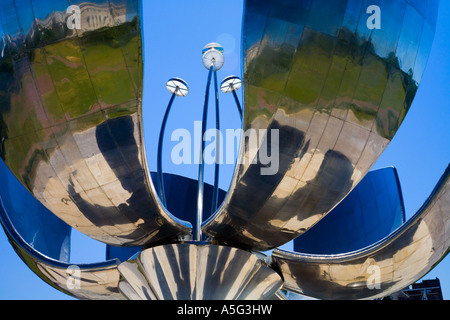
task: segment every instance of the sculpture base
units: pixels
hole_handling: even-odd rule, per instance
[[[119,286],[121,293],[130,300],[246,300],[271,299],[281,287],[284,282],[279,274],[269,267],[267,263],[254,253],[234,248],[208,244],[182,243],[159,246],[143,250],[136,258],[120,264],[118,269],[122,276]]]

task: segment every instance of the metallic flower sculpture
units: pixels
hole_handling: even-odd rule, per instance
[[[0,5],[0,162],[0,220],[19,257],[48,284],[79,299],[246,299],[281,298],[280,288],[320,299],[371,299],[388,295],[413,283],[434,267],[450,251],[448,168],[430,198],[412,219],[405,223],[401,195],[395,168],[368,172],[396,133],[412,103],[430,52],[436,21],[438,1],[378,1],[376,6],[362,0],[315,0],[303,1],[245,0],[243,23],[243,129],[265,132],[255,150],[248,139],[243,139],[231,188],[227,192],[203,183],[201,171],[198,181],[158,172],[156,188],[147,166],[143,143],[142,118],[143,66],[140,0],[78,1],[30,0],[3,0]],[[107,260],[96,264],[74,265],[69,264],[69,236],[72,228],[108,245]],[[211,77],[223,64],[218,43],[205,49],[203,61]],[[279,156],[274,169],[259,161],[263,147]],[[187,94],[188,86],[180,79],[171,79],[173,98]],[[238,77],[229,77],[222,84],[223,92],[233,92],[242,85]],[[296,253],[276,249],[293,239]],[[199,201],[192,204],[192,190],[198,191]],[[180,215],[198,218],[191,221],[179,220]],[[275,248],[271,256],[261,253]]]

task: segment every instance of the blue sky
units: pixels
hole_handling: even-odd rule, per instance
[[[194,121],[201,121],[201,116],[207,73],[201,63],[201,50],[209,42],[220,42],[225,48],[226,65],[218,72],[219,81],[229,75],[240,75],[240,35],[242,15],[242,0],[218,1],[203,0],[187,1],[144,1],[145,63],[144,130],[150,170],[156,170],[156,146],[161,121],[170,96],[164,85],[170,77],[181,77],[190,84],[190,95],[175,100],[167,128],[165,149],[170,150],[174,143],[170,141],[170,132],[177,128],[192,129]],[[397,168],[403,192],[407,218],[411,217],[425,201],[448,164],[450,157],[450,131],[448,127],[450,116],[450,25],[450,1],[441,1],[435,40],[429,61],[415,100],[401,128],[373,169],[393,166]],[[0,299],[71,299],[47,285],[34,275],[16,255],[7,241],[4,232],[0,230]],[[100,261],[104,260],[104,246],[74,231],[72,241],[72,263]],[[236,128],[240,125],[237,111],[232,96],[221,94],[222,128]],[[424,278],[440,278],[445,298],[450,300],[450,257],[448,257]],[[164,171],[196,178],[197,166],[176,166],[165,160]],[[227,189],[234,166],[227,165],[221,169],[221,187]],[[206,169],[206,180],[211,182],[212,166]]]

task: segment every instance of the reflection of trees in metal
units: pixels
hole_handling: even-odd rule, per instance
[[[338,40],[333,40],[323,34],[309,30],[304,33],[299,49],[290,43],[283,43],[279,48],[271,45],[268,36],[264,38],[258,48],[259,52],[258,56],[249,60],[247,70],[249,83],[255,86],[266,88],[272,91],[284,91],[284,97],[309,105],[318,103],[317,98],[320,94],[321,104],[318,109],[322,112],[330,112],[332,108],[344,111],[350,110],[359,122],[364,122],[376,120],[377,130],[380,135],[388,139],[392,139],[394,133],[405,114],[403,109],[409,109],[417,89],[418,84],[412,79],[412,69],[406,72],[401,69],[399,60],[394,51],[390,52],[386,58],[377,55],[373,41],[354,33],[345,27],[338,31]],[[359,89],[354,92],[351,103],[335,103],[332,91],[319,92],[322,88],[315,82],[310,80],[317,77],[316,70],[303,70],[301,75],[297,74],[297,81],[288,87],[283,88],[283,82],[278,81],[279,77],[291,72],[295,65],[311,65],[328,67],[332,56],[334,72],[344,70],[348,73],[353,73],[355,78],[361,76],[361,72],[365,71],[366,80],[372,78],[369,83],[359,82]],[[399,98],[403,97],[405,101],[386,101],[386,106],[395,108],[398,104],[402,109],[386,109],[386,119],[377,116],[381,94],[385,91],[387,81],[392,81],[391,85],[396,86],[395,91]],[[328,89],[336,91],[341,84],[343,74],[336,74],[326,82]],[[288,113],[296,113],[294,105],[290,105],[284,110]],[[260,113],[251,113],[255,117]],[[372,73],[373,69],[378,72]]]

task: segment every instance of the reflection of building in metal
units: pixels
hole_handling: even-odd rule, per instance
[[[278,288],[319,299],[370,299],[386,296],[418,280],[439,262],[449,251],[449,168],[443,175],[429,199],[411,220],[404,223],[399,183],[392,168],[366,174],[394,136],[411,105],[421,79],[431,47],[436,21],[438,1],[380,1],[384,22],[381,30],[367,28],[366,1],[324,0],[298,1],[246,0],[243,21],[243,129],[266,130],[259,152],[278,150],[278,171],[271,175],[261,175],[265,165],[250,159],[249,142],[244,139],[230,190],[219,193],[220,207],[200,226],[206,239],[191,241],[197,203],[192,202],[198,181],[172,176],[164,176],[167,206],[162,205],[147,165],[143,142],[142,123],[143,62],[140,0],[107,0],[94,3],[70,1],[82,9],[82,29],[78,32],[67,29],[62,2],[50,0],[7,0],[0,3],[0,156],[3,161],[1,169],[9,184],[0,186],[2,224],[19,256],[47,282],[64,292],[83,299],[125,299],[119,289],[129,298],[175,298],[174,290],[186,280],[186,298],[213,298],[214,285],[224,289],[224,298],[263,297],[281,298]],[[69,237],[72,227],[107,245],[107,262],[80,266],[80,287],[68,287]],[[293,239],[296,252],[287,252],[277,248]],[[211,205],[211,186],[205,186],[204,206]],[[275,129],[279,136],[279,145],[273,145],[271,136]],[[139,263],[152,272],[133,272]],[[260,254],[269,249],[275,249],[270,257]],[[232,284],[213,279],[234,279]],[[144,293],[135,288],[151,288]]]
[[[110,27],[116,24],[121,24],[125,22],[127,13],[126,10],[126,6],[124,5],[116,6],[118,5],[111,4],[111,7],[107,4],[100,5],[88,2],[86,2],[79,5],[81,12],[81,31],[84,32],[89,31],[93,31],[105,27]],[[114,17],[112,16],[112,12],[114,12]]]
[[[113,3],[110,5],[107,3],[102,3],[98,4],[89,2],[83,2],[78,5],[80,12],[80,29],[77,30],[78,34],[83,34],[84,32],[95,31],[95,30],[107,27],[112,27],[126,22],[127,13],[127,9],[125,4],[118,5]],[[71,14],[65,11],[55,11],[51,13],[43,19],[35,19],[34,27],[30,32],[32,37],[36,28],[46,29],[51,30],[55,28],[56,26],[62,29],[66,28],[67,24],[66,25],[67,20]]]
[[[414,283],[408,287],[399,292],[392,294],[389,298],[396,300],[444,300],[441,287],[440,281],[437,277],[436,279],[424,280]]]

